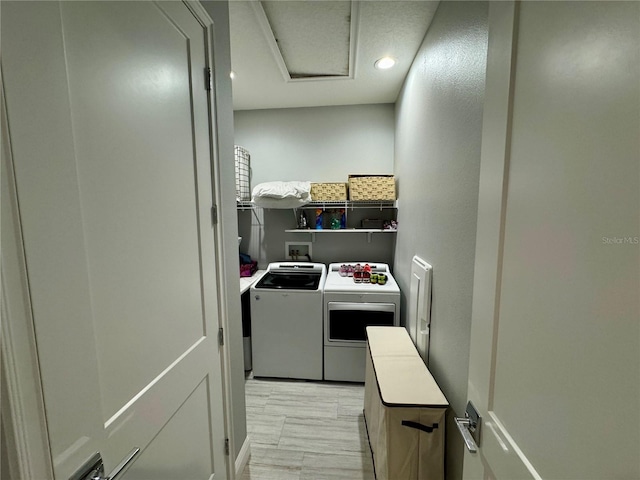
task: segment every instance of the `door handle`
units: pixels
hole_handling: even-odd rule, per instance
[[[459,417],[455,417],[454,419],[457,427],[460,432],[461,433],[466,446],[470,453],[477,453],[477,445],[470,432],[471,424],[470,420],[467,418]]]
[[[136,447],[110,472],[110,474],[106,477],[98,477],[90,480],[114,480],[125,468],[140,452],[140,448]]]
[[[455,417],[454,420],[456,425],[462,436],[466,446],[470,453],[476,453],[478,449],[481,418],[477,411],[471,402],[468,402],[465,413],[465,417]]]
[[[68,479],[71,480],[114,480],[123,472],[125,468],[140,452],[140,448],[136,447],[111,471],[109,475],[104,476],[104,466],[100,452],[95,453],[89,460]]]

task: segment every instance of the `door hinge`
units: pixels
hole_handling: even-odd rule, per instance
[[[212,73],[211,68],[207,67],[204,68],[205,86],[205,90],[210,91],[213,89],[212,86]]]
[[[213,205],[211,209],[212,223],[213,225],[217,225],[218,221],[218,218],[217,205]]]
[[[229,439],[227,438],[225,438],[225,455],[227,455],[227,457],[230,453]]]
[[[222,327],[220,327],[218,333],[218,342],[220,346],[223,346],[224,344],[224,332]]]

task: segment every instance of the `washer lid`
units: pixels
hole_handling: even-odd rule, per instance
[[[323,274],[315,272],[309,273],[304,272],[276,271],[268,271],[259,281],[255,286],[256,289],[272,289],[295,290],[318,290]]]

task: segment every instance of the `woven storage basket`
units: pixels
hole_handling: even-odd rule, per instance
[[[395,180],[393,175],[349,175],[349,200],[396,200]]]
[[[311,195],[312,201],[347,201],[347,183],[311,183]]]
[[[234,148],[235,170],[235,176],[236,194],[237,200],[247,201],[251,199],[250,182],[250,156],[249,151],[242,147],[236,145]]]

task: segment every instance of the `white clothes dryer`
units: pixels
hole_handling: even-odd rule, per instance
[[[365,382],[366,326],[398,326],[400,321],[400,290],[387,264],[367,262],[349,262],[347,263],[333,263],[329,265],[324,291],[324,380]],[[386,275],[386,281],[384,285],[376,283],[356,283],[353,277],[343,275],[340,270],[343,265],[355,267],[358,263],[362,266],[369,264],[372,273]]]

